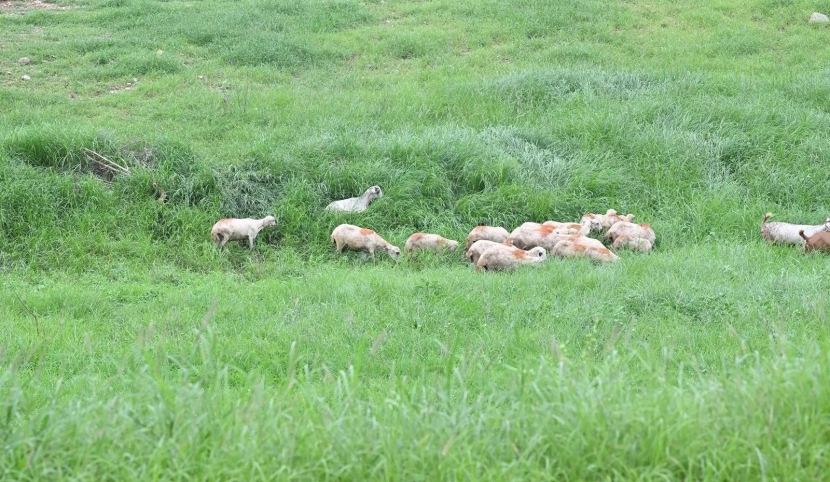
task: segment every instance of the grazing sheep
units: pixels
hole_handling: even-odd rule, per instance
[[[519,249],[529,249],[535,247],[542,247],[549,251],[560,241],[568,238],[571,234],[564,234],[556,231],[555,226],[535,223],[525,223],[511,232],[507,240]]]
[[[626,235],[647,239],[652,245],[655,245],[656,237],[654,230],[647,224],[636,224],[625,221],[619,221],[611,226],[605,235],[605,240],[613,242],[619,237]]]
[[[222,249],[228,241],[247,239],[250,249],[254,250],[254,240],[263,228],[269,226],[275,226],[275,218],[272,216],[267,216],[262,219],[249,219],[251,218],[237,219],[229,218],[221,219],[215,223],[211,230],[211,237],[217,244]]]
[[[618,256],[605,247],[599,247],[593,244],[589,244],[574,240],[566,240],[558,243],[554,249],[553,254],[559,257],[566,258],[587,258],[596,261],[605,262],[619,260]]]
[[[823,251],[830,252],[830,232],[819,232],[809,236],[805,235],[805,230],[800,230],[799,234],[805,242],[803,252],[806,253],[812,251]]]
[[[355,197],[331,202],[325,209],[332,211],[351,212],[359,212],[363,211],[375,200],[383,196],[382,189],[378,186],[372,186],[365,191],[360,197]]]
[[[620,250],[627,249],[644,252],[652,251],[652,243],[648,240],[644,238],[628,235],[624,235],[617,237],[613,244],[613,248],[618,251]]]
[[[761,223],[761,234],[766,241],[773,243],[779,243],[805,245],[805,241],[803,237],[799,235],[799,231],[803,230],[807,238],[808,238],[820,232],[830,232],[830,216],[822,225],[806,225],[794,224],[783,222],[765,222],[773,215],[767,212]]]
[[[475,265],[483,252],[493,246],[502,246],[513,247],[513,244],[509,240],[502,243],[486,240],[478,240],[470,246],[465,255],[466,258]]]
[[[482,253],[476,264],[476,269],[483,271],[494,271],[514,269],[521,265],[528,264],[537,264],[543,262],[548,257],[545,248],[537,247],[528,251],[501,245],[497,245],[489,248]]]
[[[474,228],[467,236],[466,241],[465,250],[469,249],[473,243],[479,240],[488,240],[500,243],[504,242],[508,238],[509,234],[506,229],[500,227],[496,227],[481,225]]]
[[[604,215],[594,214],[589,212],[583,216],[580,224],[591,232],[603,232],[607,230],[612,226],[618,222],[630,222],[634,219],[634,214],[620,215],[613,209],[608,209]]]
[[[412,235],[406,240],[405,247],[405,252],[408,254],[412,252],[428,250],[429,251],[438,252],[443,250],[454,251],[459,245],[458,241],[450,240],[439,235],[418,232]]]
[[[374,259],[375,250],[379,249],[388,253],[392,258],[396,259],[400,254],[400,249],[392,245],[372,230],[349,224],[341,224],[334,229],[331,235],[331,240],[335,245],[337,254],[343,253],[344,249],[364,252],[363,257],[365,258],[367,252]]]

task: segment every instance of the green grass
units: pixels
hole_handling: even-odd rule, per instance
[[[830,142],[830,28],[805,22],[818,5],[802,1],[703,2],[299,1],[231,2],[221,1],[61,0],[67,10],[0,9],[0,407],[0,478],[12,480],[367,480],[675,480],[823,480],[830,439],[828,257],[764,243],[758,234],[761,217],[770,210],[777,220],[816,224],[828,216]],[[456,253],[395,261],[334,255],[328,235],[342,221],[371,227],[399,247],[416,230],[462,239],[477,222],[513,228],[526,220],[570,220],[611,207],[652,225],[659,236],[655,253],[626,255],[613,267],[560,259],[514,273],[478,274]],[[254,253],[233,242],[221,252],[208,239],[217,217],[259,217],[275,215],[278,227],[261,232]],[[386,194],[362,214],[347,216],[322,210],[331,200],[354,196],[378,183]],[[129,166],[133,174],[102,181],[85,148]],[[159,204],[156,185],[168,194]]]

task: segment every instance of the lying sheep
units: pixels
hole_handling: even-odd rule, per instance
[[[830,216],[822,225],[808,225],[792,224],[784,222],[765,222],[773,215],[767,212],[761,223],[761,233],[764,239],[769,242],[776,243],[805,245],[805,240],[799,233],[802,229],[808,238],[820,232],[830,232]]]
[[[589,226],[579,223],[560,222],[552,221],[546,221],[541,225],[546,226],[554,226],[554,232],[560,234],[576,234],[585,235],[589,234]]]
[[[501,245],[511,247],[513,246],[509,240],[502,243],[498,243],[493,241],[485,240],[478,240],[469,247],[466,251],[465,257],[471,262],[475,265],[483,252],[493,246],[497,245]]]
[[[360,197],[356,197],[332,202],[325,208],[330,211],[353,212],[359,212],[363,211],[375,200],[384,196],[381,189],[378,185],[368,188]]]
[[[800,237],[805,241],[803,253],[806,253],[812,251],[823,251],[830,252],[830,232],[819,232],[809,236],[805,235],[805,230],[800,230],[799,233]]]
[[[375,250],[379,249],[388,253],[395,260],[400,254],[400,249],[392,245],[372,230],[349,224],[341,224],[334,229],[331,235],[331,240],[335,245],[337,254],[342,253],[345,249],[364,252],[363,257],[365,258],[367,252],[374,259]]]
[[[603,262],[616,261],[620,258],[607,248],[594,245],[573,240],[567,240],[558,243],[554,249],[553,254],[559,257],[566,258],[587,258],[596,261]]]
[[[248,218],[240,219],[229,218],[221,219],[215,223],[211,230],[211,237],[217,244],[222,249],[228,241],[247,239],[250,249],[254,250],[254,240],[263,228],[269,226],[275,226],[275,218],[272,216],[267,216],[262,219],[252,219]]]
[[[407,254],[418,251],[430,251],[437,252],[445,250],[454,251],[459,245],[458,241],[448,239],[436,234],[423,233],[419,232],[412,235],[406,240],[405,247],[405,251]]]
[[[619,221],[612,225],[605,235],[605,240],[613,242],[619,237],[627,235],[646,239],[653,245],[656,243],[656,236],[654,230],[647,224],[637,224],[625,221]]]
[[[624,235],[617,237],[613,244],[613,248],[618,251],[620,250],[627,249],[643,252],[647,252],[652,250],[652,244],[648,239],[627,235]]]
[[[548,257],[545,248],[537,247],[527,251],[521,249],[500,245],[496,245],[485,250],[481,255],[476,264],[476,270],[489,271],[510,270],[526,264],[538,264],[544,261]]]
[[[479,240],[488,240],[500,243],[504,242],[508,238],[509,234],[506,229],[499,227],[480,225],[474,228],[467,236],[466,241],[465,250],[469,249],[473,243]]]
[[[571,235],[562,240],[564,241],[581,244],[587,247],[591,247],[599,249],[601,248],[605,248],[605,246],[602,242],[597,239],[586,236],[580,235]]]
[[[633,214],[619,215],[615,209],[608,209],[604,215],[594,214],[589,212],[583,216],[580,224],[590,232],[602,232],[607,231],[610,227],[619,222],[632,222],[634,216]]]

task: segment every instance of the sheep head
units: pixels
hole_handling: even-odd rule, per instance
[[[390,256],[395,259],[398,259],[401,253],[400,249],[398,247],[391,245],[389,245],[385,247],[385,249]]]
[[[547,251],[542,247],[535,247],[528,251],[528,255],[533,258],[538,258],[541,262],[541,260],[545,260],[547,257]]]
[[[382,188],[381,190],[380,186],[375,185],[367,189],[364,194],[364,198],[365,196],[369,202],[382,197],[383,195]]]

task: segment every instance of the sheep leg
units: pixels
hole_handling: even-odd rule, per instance
[[[254,240],[255,236],[248,236],[248,239],[249,249],[252,250],[254,249]]]
[[[219,235],[218,233],[219,240],[218,244],[219,248],[224,248],[230,237],[229,235],[225,236],[224,236],[220,233]]]

